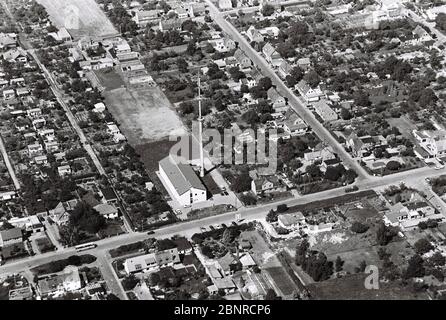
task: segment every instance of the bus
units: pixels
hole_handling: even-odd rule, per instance
[[[93,243],[85,243],[87,244],[83,244],[75,246],[76,251],[80,252],[83,251],[95,248],[97,247],[97,244]]]

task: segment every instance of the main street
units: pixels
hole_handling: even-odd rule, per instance
[[[366,190],[404,183],[413,185],[421,182],[426,178],[433,178],[446,173],[446,169],[438,170],[430,168],[422,168],[414,170],[408,171],[372,180],[359,181],[356,185],[362,190]],[[344,187],[311,194],[310,194],[265,205],[261,207],[248,208],[244,208],[238,211],[242,219],[249,220],[253,220],[264,218],[269,211],[276,208],[280,204],[286,204],[289,206],[299,205],[344,195],[346,187]],[[189,237],[195,233],[200,232],[200,228],[211,225],[224,223],[229,224],[235,220],[235,212],[230,212],[221,215],[208,217],[201,219],[179,223],[160,228],[152,236],[158,238],[167,238],[176,235],[181,235]],[[75,248],[65,248],[57,251],[34,256],[9,262],[0,267],[0,275],[15,273],[52,261],[65,258],[76,253]],[[94,255],[105,255],[109,250],[119,246],[143,240],[151,237],[144,233],[137,233],[135,232],[101,240],[96,242],[97,248],[85,252]]]
[[[320,122],[316,118],[312,112],[305,106],[292,90],[290,90],[261,55],[259,52],[257,52],[232,24],[225,20],[226,13],[222,14],[216,6],[209,0],[205,0],[209,7],[210,14],[213,19],[220,27],[224,32],[231,36],[232,39],[237,42],[240,49],[250,58],[254,65],[262,71],[263,75],[269,77],[279,93],[286,98],[293,109],[312,129],[319,138],[326,144],[331,146],[347,167],[355,170],[358,174],[358,180],[373,179],[359,163],[353,159],[350,155],[344,148]]]

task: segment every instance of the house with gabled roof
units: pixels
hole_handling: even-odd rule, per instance
[[[282,63],[282,59],[280,54],[276,50],[271,43],[270,44],[269,42],[265,44],[262,49],[262,52],[267,62],[268,62],[274,66],[278,66]]]
[[[264,41],[264,37],[263,36],[255,27],[251,25],[246,32],[246,34],[250,41],[251,42],[259,43]]]
[[[237,63],[238,66],[242,69],[250,68],[252,65],[252,63],[250,59],[241,49],[237,49],[234,53],[234,58],[236,59]]]
[[[319,86],[315,88],[311,88],[309,84],[304,80],[301,80],[300,82],[295,85],[295,88],[302,97],[307,104],[311,103],[312,102],[316,102],[320,100],[320,98],[324,96],[323,92],[322,91]]]

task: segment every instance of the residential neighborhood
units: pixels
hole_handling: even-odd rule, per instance
[[[67,6],[61,1],[39,0],[0,1],[0,300],[439,300],[445,298],[446,182],[446,0],[316,0],[302,1],[202,0],[79,0]],[[372,289],[367,286],[369,270],[380,270]]]

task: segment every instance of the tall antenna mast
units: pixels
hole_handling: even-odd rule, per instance
[[[198,81],[198,93],[199,111],[199,115],[198,119],[199,125],[199,138],[200,158],[200,177],[204,178],[205,172],[204,163],[203,142],[203,136],[202,138],[203,130],[203,123],[202,110],[201,89],[201,83],[200,74],[199,72]]]

